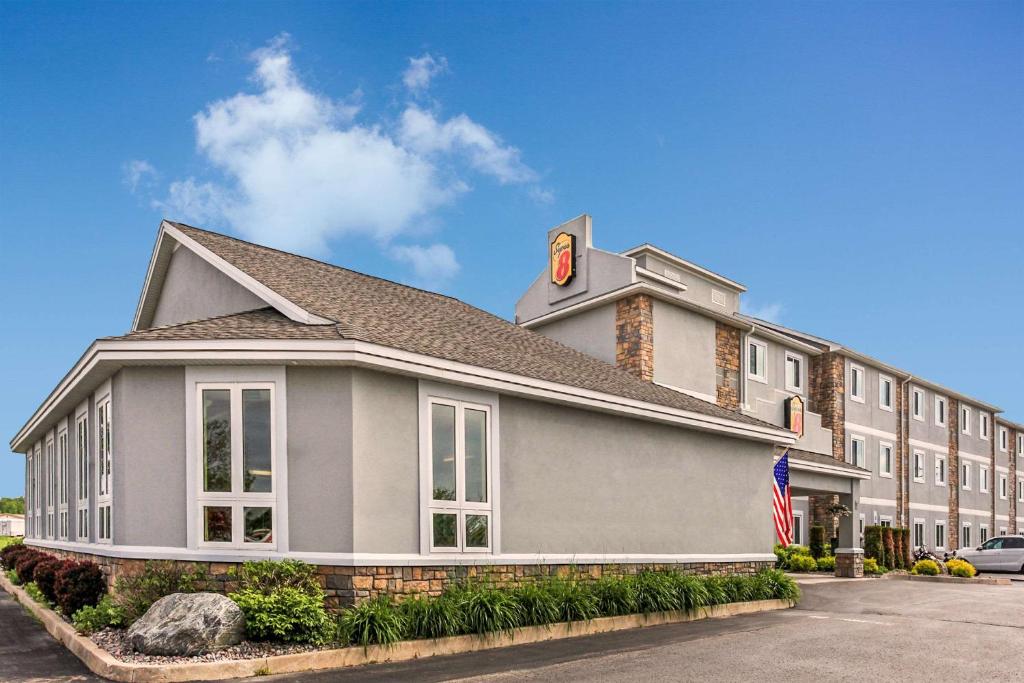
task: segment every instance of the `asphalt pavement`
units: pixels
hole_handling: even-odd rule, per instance
[[[50,636],[44,628],[16,601],[6,591],[0,590],[0,681],[43,683],[53,681],[67,682],[104,681],[87,670],[81,661]]]

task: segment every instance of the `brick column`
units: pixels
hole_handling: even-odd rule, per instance
[[[908,526],[904,512],[907,501],[908,485],[905,476],[907,465],[905,458],[906,450],[904,444],[904,433],[905,429],[904,418],[904,384],[898,380],[894,380],[895,387],[896,433],[895,456],[896,500],[896,511],[894,523],[897,528]]]
[[[835,460],[845,462],[845,358],[834,352],[828,352],[811,358],[809,368],[809,404],[808,409],[821,415],[823,427],[831,429],[832,435],[832,455]],[[823,496],[811,496],[809,500],[810,506],[811,524],[821,524],[835,536],[836,531],[833,518],[827,514],[826,509],[839,500],[836,496],[825,495]]]
[[[740,398],[741,338],[740,330],[734,327],[728,326],[720,322],[716,322],[716,401],[720,406],[738,411]]]
[[[654,377],[653,302],[650,296],[643,294],[637,294],[617,301],[616,306],[616,365],[645,381],[652,382]]]
[[[990,479],[989,484],[990,494],[989,498],[990,512],[990,535],[994,536],[998,534],[998,528],[996,516],[997,512],[997,506],[999,474],[997,470],[997,450],[996,445],[998,428],[993,414],[990,419],[989,435],[990,451]]]
[[[959,405],[957,399],[947,398],[948,452],[947,464],[948,468],[948,509],[947,532],[947,549],[951,551],[959,548]]]
[[[1018,485],[1017,464],[1022,454],[1017,452],[1017,438],[1020,431],[1008,428],[1008,442],[1009,485],[1010,489],[1008,493],[1009,507],[1008,533],[1013,534],[1018,533],[1017,513],[1018,515],[1017,490]],[[998,437],[998,429],[993,435],[993,445]]]

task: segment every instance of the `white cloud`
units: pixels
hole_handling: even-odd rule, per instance
[[[771,322],[780,323],[784,306],[779,302],[762,305],[757,305],[744,300],[741,303],[741,309],[744,314],[752,317]]]
[[[409,65],[403,74],[403,83],[412,93],[417,94],[424,92],[429,86],[433,78],[447,71],[447,60],[443,57],[436,59],[428,53],[418,58],[409,58]]]
[[[122,181],[132,194],[148,186],[152,186],[158,178],[158,174],[155,168],[147,160],[130,160],[122,163]]]
[[[255,93],[242,92],[211,103],[194,117],[197,151],[222,178],[213,180],[190,177],[172,182],[166,198],[155,205],[171,215],[217,227],[226,225],[250,239],[285,249],[325,254],[332,239],[361,235],[378,241],[384,247],[397,237],[424,232],[423,226],[435,224],[430,214],[470,190],[463,175],[467,170],[490,176],[503,184],[534,183],[537,175],[521,161],[521,152],[463,114],[442,122],[433,114],[410,103],[396,121],[373,124],[360,123],[359,92],[338,101],[306,87],[294,68],[287,35],[281,35],[253,54]],[[418,277],[444,280],[459,270],[451,249],[441,244],[428,247],[401,247],[399,259],[411,266]],[[411,87],[426,87],[431,77],[444,68],[444,61],[427,56],[412,60],[404,78]]]
[[[392,252],[395,258],[412,266],[417,282],[428,288],[439,288],[449,281],[458,273],[460,266],[452,249],[445,244],[434,244],[426,248],[418,245],[393,247]]]

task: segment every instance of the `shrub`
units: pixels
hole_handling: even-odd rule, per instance
[[[940,574],[941,570],[936,562],[931,560],[925,559],[915,563],[911,571],[912,574],[919,575],[925,575],[934,576]]]
[[[9,570],[14,569],[17,557],[22,553],[31,549],[19,541],[4,547],[0,552],[0,564],[4,569]]]
[[[459,635],[465,631],[460,604],[450,595],[443,595],[437,598],[417,597],[404,600],[399,606],[404,616],[406,635],[411,638],[438,638]],[[528,620],[531,613],[523,602]],[[527,623],[548,623],[540,621]],[[549,621],[555,621],[554,617]],[[346,638],[341,639],[347,642]]]
[[[796,601],[800,596],[800,591],[795,581],[779,570],[770,569],[760,571],[752,577],[736,577],[750,583],[749,599],[754,600],[778,599]]]
[[[794,555],[812,555],[809,547],[797,544],[792,544],[786,548],[786,552],[791,556]]]
[[[788,554],[781,544],[776,543],[773,548],[773,552],[776,557],[775,567],[782,569],[788,568]]]
[[[826,530],[824,526],[820,525],[812,525],[810,528],[810,552],[811,556],[817,559],[825,555]]]
[[[20,581],[15,570],[12,569],[5,572],[8,579],[12,584],[16,585],[20,585]]]
[[[673,573],[668,574],[674,580],[679,597],[680,604],[682,609],[694,609],[707,606],[710,602],[710,596],[704,581],[696,576]]]
[[[825,556],[827,557],[822,557],[817,560],[817,571],[828,571],[832,572],[835,570],[836,558],[833,556]]]
[[[727,581],[726,577],[718,576],[709,576],[703,578],[704,584],[708,594],[708,604],[713,605],[724,604],[730,602],[727,587]]]
[[[885,566],[885,552],[882,537],[882,531],[883,527],[875,525],[870,525],[865,527],[864,534],[864,543],[865,557],[873,559],[880,565]]]
[[[889,526],[882,527],[882,537],[884,549],[884,553],[885,561],[882,563],[889,568],[896,568],[895,548],[893,528]]]
[[[405,635],[407,628],[402,611],[385,595],[365,601],[343,612],[338,621],[338,639],[342,642],[366,646],[370,644],[387,645],[398,641]],[[294,587],[280,590],[295,591]]]
[[[557,598],[546,582],[529,582],[513,589],[513,595],[522,608],[524,625],[542,625],[558,621],[560,608]],[[602,579],[594,587],[600,610],[606,614],[626,614],[631,612],[619,611],[628,600],[622,593],[622,588],[627,585],[626,582]],[[631,604],[635,612],[635,595]]]
[[[502,631],[510,631],[523,624],[524,616],[523,609],[510,592],[487,585],[471,584],[455,592],[458,600],[466,630],[472,633],[484,633]],[[565,610],[571,614],[576,605],[569,599],[570,606],[567,611],[565,593],[556,590],[552,592],[560,611]],[[563,620],[573,620],[563,615]]]
[[[790,570],[798,572],[809,572],[817,570],[817,562],[811,555],[796,555],[790,558]]]
[[[238,581],[241,588],[268,594],[279,588],[290,587],[307,593],[322,592],[316,572],[316,567],[298,560],[285,559],[280,561],[268,560],[244,562],[240,567],[233,567],[228,574]]]
[[[332,623],[323,605],[323,594],[314,595],[292,587],[274,589],[268,594],[248,589],[231,593],[228,597],[238,605],[244,614],[246,632],[252,638],[258,640],[270,639],[291,642],[322,644],[331,637]]]
[[[679,595],[674,586],[671,578],[665,574],[648,571],[643,571],[636,575],[635,582],[638,607],[643,614],[660,611],[675,610],[680,608]]]
[[[903,546],[903,541],[904,537],[901,528],[895,528],[892,530],[893,552],[891,563],[894,569],[905,569],[905,554]]]
[[[120,607],[109,595],[105,595],[96,606],[85,606],[73,614],[72,621],[78,631],[85,634],[91,634],[108,627],[121,628],[128,624]]]
[[[98,565],[89,561],[67,561],[62,564],[57,573],[54,589],[58,605],[64,615],[73,615],[83,607],[96,605],[107,590],[103,575]]]
[[[36,550],[30,548],[18,555],[15,567],[21,584],[28,584],[34,580],[34,570],[37,564],[51,557]]]
[[[181,563],[168,561],[147,561],[141,573],[119,577],[115,588],[116,602],[127,624],[131,624],[144,614],[160,598],[176,593],[191,593],[197,590],[200,583],[206,579],[206,572]]]
[[[557,606],[559,615],[558,621],[586,621],[600,616],[597,596],[592,590],[589,583],[571,579],[553,579],[550,584],[550,588]]]
[[[864,564],[863,569],[865,574],[883,574],[884,570],[878,563],[876,559],[868,557],[863,560]]]
[[[909,568],[913,561],[912,557],[913,551],[910,528],[904,527],[900,529],[900,534],[902,539],[903,557],[903,568]]]
[[[59,570],[65,562],[56,558],[47,558],[37,563],[33,573],[33,580],[40,590],[50,603],[56,603],[55,584],[57,574]]]
[[[973,578],[977,573],[976,569],[968,562],[964,560],[954,558],[949,560],[945,563],[947,569],[952,576],[967,578]]]

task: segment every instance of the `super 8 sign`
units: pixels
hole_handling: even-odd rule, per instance
[[[551,282],[559,286],[566,286],[571,282],[576,273],[575,242],[575,236],[562,232],[555,237],[550,246],[550,262]]]

